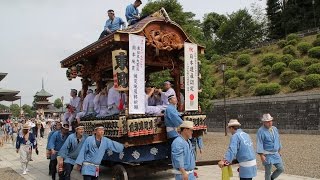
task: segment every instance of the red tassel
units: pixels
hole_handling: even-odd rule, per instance
[[[124,106],[123,101],[121,96],[118,108],[120,111],[124,109]]]

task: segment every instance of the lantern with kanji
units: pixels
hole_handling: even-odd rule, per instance
[[[128,89],[128,70],[127,66],[128,62],[127,51],[125,50],[114,50],[116,51],[112,51],[113,73],[114,87],[114,88],[118,90],[119,91],[127,91]]]

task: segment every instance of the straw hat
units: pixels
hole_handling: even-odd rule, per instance
[[[29,131],[30,127],[28,124],[24,124],[23,127],[23,129],[28,129]]]
[[[230,119],[230,120],[227,127],[237,126],[241,126],[241,125],[238,121],[237,119]]]
[[[263,114],[261,121],[264,122],[272,121],[273,119],[273,118],[269,113],[267,114]]]
[[[180,126],[180,128],[184,128],[193,129],[194,125],[195,124],[191,121],[183,121],[183,122]]]

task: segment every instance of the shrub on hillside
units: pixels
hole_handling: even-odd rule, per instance
[[[305,82],[305,79],[301,78],[302,77],[299,77],[292,79],[289,84],[289,87],[293,90],[303,90]]]
[[[314,47],[319,46],[320,46],[320,38],[318,38],[314,40],[312,44]]]
[[[255,48],[257,49],[253,49],[252,52],[254,55],[259,54],[263,53],[261,52],[263,51],[259,48]]]
[[[320,34],[317,34],[316,38],[318,38],[316,39],[320,38]]]
[[[271,72],[272,67],[270,65],[266,65],[267,66],[263,66],[261,69],[261,71],[267,75],[269,75]]]
[[[262,61],[261,61],[263,65],[264,66],[269,65],[271,66],[279,61],[279,56],[277,54],[269,53],[267,54],[266,54],[262,57]]]
[[[320,87],[320,74],[310,74],[306,76],[305,83],[305,87],[310,88]]]
[[[215,87],[215,88],[217,92],[217,98],[223,98],[224,96],[224,87],[220,85],[218,86]],[[226,97],[230,96],[230,95],[232,91],[233,90],[227,87],[225,87],[225,93]]]
[[[287,41],[285,40],[282,40],[278,41],[277,45],[280,49],[284,48],[287,44]]]
[[[255,78],[251,78],[247,80],[246,83],[249,87],[253,86],[259,81]]]
[[[313,48],[312,47],[312,45],[310,43],[306,42],[302,42],[297,45],[297,49],[300,53],[300,54],[304,55],[308,53],[309,49]]]
[[[293,34],[289,34],[286,38],[287,41],[295,40],[300,41],[300,37],[296,34],[292,33]]]
[[[280,78],[281,84],[288,84],[290,81],[298,76],[298,73],[295,71],[286,71],[282,73],[281,72]]]
[[[304,70],[304,61],[299,59],[296,59],[289,63],[289,68],[294,71],[301,72]]]
[[[213,54],[210,60],[211,62],[215,62],[221,59],[222,57],[221,56],[217,54]]]
[[[287,45],[293,45],[293,46],[297,45],[298,41],[295,39],[289,41],[288,40]]]
[[[245,71],[240,69],[240,71],[239,69],[236,73],[236,75],[240,80],[244,79],[246,72]]]
[[[226,83],[227,86],[232,89],[236,89],[237,88],[240,81],[241,80],[237,77],[232,77],[234,78],[230,78]]]
[[[278,75],[282,73],[285,69],[286,68],[286,64],[282,62],[277,62],[279,63],[276,63],[273,65],[271,71],[272,69],[272,72]]]
[[[254,73],[259,73],[260,71],[261,70],[257,67],[253,67],[253,69],[252,67],[250,71]]]
[[[245,75],[245,79],[246,81],[252,78],[256,78],[257,79],[258,78],[258,74],[256,73],[250,72],[252,73],[248,73]]]
[[[276,94],[280,92],[281,86],[277,83],[262,83],[257,85],[255,91],[255,95],[260,96],[267,95],[271,95]]]
[[[320,59],[313,58],[309,58],[305,60],[305,66],[308,67],[313,64],[319,63],[320,61]]]
[[[320,46],[315,47],[311,48],[308,52],[308,56],[312,58],[316,58],[320,59]]]
[[[245,66],[249,64],[250,64],[250,59],[251,59],[249,54],[242,54],[238,56],[237,61],[237,65],[240,66]]]
[[[291,45],[288,45],[284,47],[283,50],[283,54],[289,54],[293,56],[296,56],[296,51],[295,47]]]
[[[289,54],[284,54],[286,55],[282,55],[280,58],[280,61],[287,64],[288,65],[293,59],[294,61],[294,57],[293,56]]]
[[[269,82],[268,78],[261,78],[260,81],[262,83],[268,83]]]
[[[306,70],[306,74],[320,74],[320,63],[315,63],[317,64],[313,64],[309,66]]]
[[[224,63],[225,61],[226,65],[231,67],[235,65],[235,60],[231,58],[224,58],[223,61]]]
[[[226,71],[225,72],[225,79],[227,80],[232,78],[236,76],[236,71],[231,69]]]

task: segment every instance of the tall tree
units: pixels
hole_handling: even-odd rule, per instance
[[[9,110],[9,107],[2,104],[0,104],[0,110]]]
[[[35,117],[35,112],[36,111],[32,110],[32,106],[25,104],[22,106],[22,108],[27,117]]]
[[[267,16],[269,21],[268,25],[269,29],[269,38],[272,39],[277,39],[281,38],[285,36],[285,33],[283,28],[284,26],[282,20],[282,11],[283,7],[281,1],[277,0],[267,0],[267,9],[266,7],[267,12]]]
[[[14,104],[10,105],[10,110],[13,116],[15,117],[19,117],[20,115],[20,110],[21,110],[18,104]]]
[[[59,98],[57,98],[54,102],[54,107],[57,107],[55,108],[60,109],[63,105],[62,100]]]

